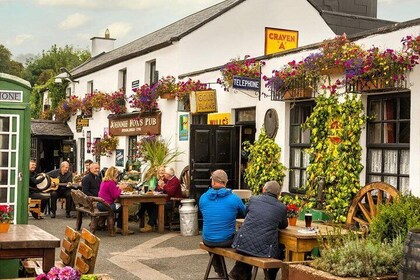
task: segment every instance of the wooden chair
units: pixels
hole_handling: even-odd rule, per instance
[[[76,223],[76,229],[80,231],[82,223],[83,213],[88,214],[91,218],[90,231],[94,234],[98,226],[99,219],[104,216],[107,220],[107,224],[110,236],[115,236],[115,231],[114,227],[115,221],[115,215],[110,205],[105,202],[102,198],[89,196],[85,194],[80,190],[72,190],[71,193],[75,208],[78,213]],[[98,201],[107,208],[107,211],[100,211],[97,207]]]
[[[28,198],[28,210],[30,213],[34,213],[37,214],[37,218],[38,220],[41,219],[41,204],[42,200],[40,199],[34,199]]]
[[[190,188],[190,172],[189,165],[185,167],[184,168],[180,175],[180,180],[183,196],[183,198],[171,198],[172,204],[172,208],[169,212],[168,210],[167,218],[169,229],[170,231],[175,230],[175,229],[180,227],[179,210],[180,202],[182,199],[189,198]]]
[[[65,230],[65,235],[63,239],[61,244],[60,257],[60,261],[56,261],[55,264],[56,267],[60,267],[69,266],[73,267],[75,262],[77,250],[79,243],[80,237],[80,233],[68,226],[67,226]],[[27,259],[22,262],[26,275],[31,276],[38,275],[43,273],[42,268],[42,259]]]
[[[97,256],[100,242],[100,239],[86,229],[84,228],[81,235],[81,241],[79,244],[77,251],[77,255],[75,263],[74,268],[78,269],[82,274],[90,274],[94,273],[94,270]]]

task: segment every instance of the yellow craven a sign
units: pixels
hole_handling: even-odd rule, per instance
[[[217,112],[217,108],[216,91],[214,90],[207,90],[205,91],[199,91],[191,92],[190,99],[190,103],[191,113],[206,113]]]
[[[298,47],[298,31],[282,29],[278,29],[267,27],[265,29],[265,55],[281,52],[288,50],[293,49]]]
[[[226,125],[231,124],[231,114],[229,113],[211,113],[213,114],[208,114],[208,124],[211,125]]]

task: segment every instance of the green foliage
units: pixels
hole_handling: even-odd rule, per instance
[[[249,158],[248,165],[245,170],[245,181],[250,187],[254,194],[258,194],[261,192],[262,188],[266,182],[272,180],[277,181],[281,186],[285,175],[284,171],[287,170],[280,161],[281,149],[275,142],[274,140],[267,137],[264,130],[262,129],[257,141],[253,145],[246,141],[244,144],[244,150],[249,153]]]
[[[404,239],[410,229],[420,227],[420,198],[410,195],[402,196],[399,201],[389,204],[380,205],[378,214],[372,221],[370,225],[370,235],[379,240],[392,240],[399,236],[400,236]]]
[[[403,240],[400,235],[391,242],[382,242],[376,239],[360,237],[356,234],[346,234],[337,239],[329,239],[320,247],[321,257],[314,260],[313,265],[316,268],[341,277],[374,277],[393,274],[397,273],[400,267],[400,263],[403,256]]]
[[[65,91],[68,84],[67,80],[62,83],[55,83],[55,79],[52,75],[45,83],[41,85],[37,85],[33,86],[32,91],[30,98],[31,116],[33,118],[39,118],[42,111],[42,94],[48,92],[49,96],[51,100],[51,110],[54,110],[59,105],[61,101],[65,99],[66,92]]]
[[[325,177],[326,184],[324,190],[325,201],[322,202],[325,210],[329,213],[334,222],[345,222],[350,202],[354,194],[361,188],[359,180],[359,174],[363,170],[363,166],[360,162],[362,149],[359,143],[360,136],[363,128],[366,122],[362,101],[354,94],[350,93],[345,93],[344,100],[339,101],[337,95],[332,94],[328,97],[324,94],[319,95],[316,100],[316,105],[311,115],[302,126],[305,129],[309,128],[311,132],[311,146],[307,151],[310,156],[310,163],[306,170],[307,174],[306,192],[309,202],[308,207],[313,207],[317,204],[318,184],[319,177]]]
[[[5,73],[19,77],[23,77],[23,71],[24,69],[22,64],[18,62],[11,59],[12,55],[11,53],[4,45],[0,44],[0,73]]]
[[[144,177],[145,180],[150,180],[152,176],[156,175],[157,171],[160,166],[166,166],[173,162],[175,162],[177,157],[183,153],[177,150],[179,149],[169,149],[169,141],[165,141],[164,139],[160,139],[155,136],[144,138],[137,143],[138,149],[138,155],[147,166]]]

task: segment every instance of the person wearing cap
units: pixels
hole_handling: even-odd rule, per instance
[[[241,199],[236,194],[232,193],[232,190],[225,187],[228,181],[228,177],[225,171],[219,169],[213,172],[211,176],[211,188],[200,197],[199,204],[199,208],[203,217],[203,224],[202,237],[205,245],[211,247],[230,247],[233,241],[237,216],[243,216],[245,213],[245,206]],[[212,263],[216,273],[221,277],[224,277],[220,256],[215,255]]]
[[[278,229],[283,229],[288,226],[286,206],[278,200],[281,188],[278,182],[274,181],[269,181],[264,186],[261,195],[251,197],[247,206],[245,220],[235,236],[232,247],[242,253],[253,256],[280,259],[284,259],[284,248],[279,248],[278,237]],[[229,274],[232,279],[239,280],[246,280],[251,279],[252,266],[241,262],[237,262]],[[276,279],[277,269],[269,269],[269,279],[272,280]]]

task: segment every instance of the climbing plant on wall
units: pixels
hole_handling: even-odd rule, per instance
[[[361,132],[366,122],[363,105],[360,99],[357,95],[350,93],[346,93],[341,96],[334,94],[328,95],[325,93],[318,96],[316,100],[316,105],[311,115],[302,126],[311,130],[311,146],[307,151],[310,156],[310,162],[307,171],[306,193],[309,201],[308,207],[314,207],[318,201],[318,181],[321,177],[325,178],[325,186],[323,192],[323,199],[322,203],[324,208],[330,215],[335,222],[345,222],[349,204],[354,194],[361,188],[359,180],[360,172],[364,169],[361,163],[361,153],[362,149],[359,143]]]

